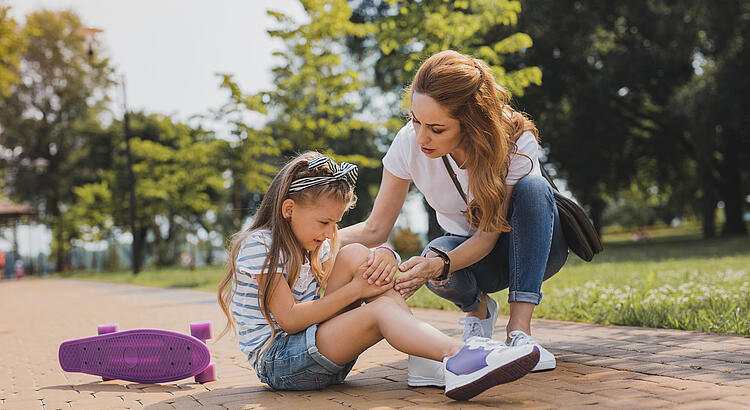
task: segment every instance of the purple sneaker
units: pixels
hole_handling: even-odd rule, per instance
[[[503,343],[480,337],[471,337],[456,355],[444,358],[445,368],[445,394],[455,400],[468,400],[494,386],[516,380],[529,373],[539,361],[540,353],[538,348],[533,345],[528,345],[508,347]]]

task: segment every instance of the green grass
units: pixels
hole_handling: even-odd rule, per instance
[[[645,243],[633,244],[623,240],[605,243],[605,252],[596,256],[593,262],[585,263],[572,253],[565,267],[556,275],[543,284],[543,300],[535,312],[535,317],[596,323],[696,330],[711,332],[750,335],[750,238],[738,238],[702,240],[692,233],[686,234],[677,235],[652,235],[652,240]],[[443,309],[456,309],[448,302],[438,298],[423,287],[409,302],[410,306]],[[507,290],[492,295],[501,302],[507,300]],[[508,314],[508,303],[500,303],[500,314]]]
[[[675,230],[663,229],[651,232],[651,241],[632,244],[627,233],[617,233],[606,236],[605,252],[596,256],[593,262],[585,263],[572,253],[565,267],[543,285],[543,300],[535,312],[535,317],[596,323],[696,330],[711,332],[750,335],[750,238],[723,238],[702,241],[694,228]],[[78,272],[53,276],[164,287],[187,287],[214,291],[222,275],[222,267],[214,266],[191,270],[183,268],[149,269],[134,277],[129,271],[107,272]],[[451,310],[457,310],[451,303],[436,296],[423,287],[409,301],[409,306]],[[501,314],[508,314],[507,290],[492,295],[500,302]]]
[[[126,283],[147,286],[174,288],[191,288],[216,291],[223,274],[223,266],[217,265],[197,268],[193,270],[182,267],[173,267],[160,269],[146,269],[134,276],[130,270],[101,272],[89,271],[81,271],[51,275],[50,278],[70,278],[86,280]]]

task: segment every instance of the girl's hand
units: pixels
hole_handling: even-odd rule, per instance
[[[380,285],[390,283],[398,268],[397,262],[395,257],[391,251],[385,248],[377,248],[371,252],[367,263],[367,267],[362,277],[367,280],[370,284]]]
[[[355,274],[351,282],[356,285],[360,295],[360,299],[365,299],[377,296],[393,288],[393,282],[387,282],[381,285],[373,284],[369,283],[366,279]],[[366,265],[363,265],[364,268]]]
[[[438,277],[442,273],[444,264],[441,258],[427,258],[419,256],[415,256],[402,264],[399,269],[406,272],[396,279],[394,289],[400,293],[404,299],[407,299],[429,280]]]

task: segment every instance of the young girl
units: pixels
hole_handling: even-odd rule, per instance
[[[495,385],[515,380],[529,372],[539,360],[539,350],[534,346],[506,347],[503,343],[475,337],[465,344],[449,337],[428,324],[416,319],[390,282],[381,286],[362,279],[371,251],[358,243],[337,249],[337,223],[355,201],[353,190],[357,177],[357,167],[346,162],[339,165],[315,152],[307,152],[289,162],[272,181],[250,228],[236,236],[232,247],[227,273],[219,288],[219,302],[229,322],[225,331],[237,327],[240,349],[246,354],[261,381],[278,390],[303,390],[320,389],[343,381],[360,353],[384,338],[396,349],[409,354],[443,362],[445,367],[446,395],[457,400],[468,399]],[[319,296],[323,287],[326,295]]]

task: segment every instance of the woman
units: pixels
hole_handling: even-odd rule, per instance
[[[568,252],[551,189],[539,170],[537,131],[533,123],[508,105],[508,93],[496,83],[491,70],[483,61],[452,51],[444,51],[430,57],[420,67],[408,91],[411,97],[410,122],[399,131],[383,160],[384,169],[381,185],[371,214],[366,221],[340,230],[341,245],[358,242],[372,248],[386,241],[406,198],[411,181],[422,192],[430,206],[436,211],[438,223],[446,232],[445,236],[434,239],[420,257],[414,257],[398,266],[405,273],[396,279],[394,288],[406,299],[424,284],[437,295],[449,300],[465,312],[463,340],[473,336],[492,337],[499,305],[487,294],[509,288],[510,317],[506,330],[506,344],[513,346],[531,344],[539,347],[542,356],[534,370],[551,370],[556,366],[555,357],[532,338],[530,324],[534,308],[541,300],[541,282],[559,271],[566,261]],[[390,282],[397,268],[388,250],[378,249],[371,259],[371,265],[364,274],[372,282]],[[442,160],[445,155],[469,204],[468,208]]]

